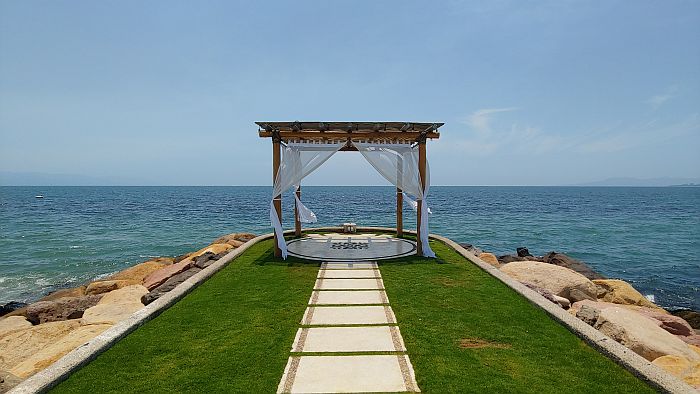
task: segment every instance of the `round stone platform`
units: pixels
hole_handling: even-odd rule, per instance
[[[416,253],[416,245],[414,241],[398,238],[388,235],[366,234],[311,234],[305,237],[288,241],[287,245],[289,255],[312,260],[328,261],[367,260],[380,260],[408,256]]]

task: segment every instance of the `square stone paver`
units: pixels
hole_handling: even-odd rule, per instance
[[[319,278],[315,284],[314,289],[319,290],[376,290],[383,289],[384,287],[382,280],[378,278],[376,279],[327,279]]]
[[[362,356],[326,356],[290,357],[282,379],[278,388],[278,393],[321,393],[344,392],[392,392],[419,391],[414,376],[411,364],[406,355],[364,355]]]
[[[362,270],[355,269],[345,270],[339,269],[323,270],[323,269],[319,271],[318,277],[326,279],[347,278],[372,278],[381,277],[379,270],[369,269],[360,269]]]
[[[393,312],[389,306],[344,306],[340,307],[308,307],[301,322],[302,325],[343,325],[366,324],[392,324],[396,322]]]
[[[322,264],[322,269],[374,269],[378,268],[377,262],[327,262]]]
[[[333,327],[303,328],[298,330],[292,349],[296,352],[371,352],[406,351],[397,326],[370,326],[368,327]]]
[[[384,291],[378,290],[348,291],[342,291],[313,291],[308,304],[315,305],[330,305],[335,304],[339,305],[346,304],[385,304],[389,302]]]

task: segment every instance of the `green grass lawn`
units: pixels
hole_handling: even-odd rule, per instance
[[[414,257],[383,263],[380,267],[390,303],[394,311],[422,392],[449,393],[504,393],[521,392],[546,393],[654,393],[651,388],[628,372],[590,347],[521,296],[440,242],[430,242],[439,260]]]
[[[272,256],[272,241],[263,241],[250,249],[175,305],[125,338],[85,367],[78,371],[53,391],[58,393],[113,392],[159,392],[266,393],[275,392],[287,361],[297,328],[306,307],[320,264],[305,264],[294,258],[278,263]]]
[[[440,259],[409,258],[381,263],[381,270],[390,301],[395,313],[421,388],[425,392],[557,392],[636,392],[654,392],[648,386],[588,346],[527,301],[443,244],[435,241],[431,245]],[[275,392],[287,361],[296,330],[306,307],[319,265],[292,258],[282,263],[272,257],[272,241],[264,241],[254,246],[178,303],[128,336],[57,387],[54,392],[218,392],[267,393]]]

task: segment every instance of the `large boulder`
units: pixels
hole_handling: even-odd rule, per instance
[[[225,235],[215,240],[213,243],[218,244],[228,244],[236,248],[240,246],[246,242],[242,241],[241,241],[237,239],[236,240],[237,233],[233,233],[235,234],[231,234]]]
[[[45,347],[55,342],[73,330],[80,326],[79,320],[67,320],[65,321],[51,322],[31,327],[13,332],[0,338],[0,370],[8,370],[27,359]]]
[[[141,297],[141,301],[144,305],[148,305],[159,298],[166,293],[172,290],[180,284],[186,280],[202,270],[201,268],[193,267],[179,274],[173,276],[167,280],[167,281]]]
[[[59,321],[71,319],[77,319],[81,318],[85,310],[96,305],[102,297],[101,295],[87,295],[79,297],[67,297],[59,298],[53,301],[42,301],[32,304],[27,307],[27,319],[34,324],[42,324],[48,322]]]
[[[486,252],[481,253],[477,256],[483,261],[497,268],[499,268],[501,265],[498,260],[496,256],[494,254]]]
[[[215,240],[212,244],[225,243],[229,244],[235,247],[238,247],[244,243],[256,237],[256,235],[249,233],[234,233],[225,235]]]
[[[93,324],[115,324],[129,317],[135,312],[145,307],[141,302],[141,297],[149,292],[144,286],[138,285],[132,285],[106,294],[98,304],[86,310],[81,320],[84,325]]]
[[[142,284],[144,279],[152,273],[166,266],[172,264],[172,258],[160,258],[158,259],[144,262],[133,266],[110,276],[108,279],[113,280],[124,280],[130,282],[130,285],[135,284]]]
[[[86,289],[86,294],[90,295],[94,295],[107,293],[130,285],[137,284],[142,284],[139,282],[135,282],[127,280],[99,280],[101,281],[96,281],[89,284]]]
[[[695,388],[700,390],[700,361],[692,361],[682,356],[670,355],[666,355],[653,360],[652,364],[653,364],[663,369],[673,375],[684,381]]]
[[[195,258],[200,256],[208,252],[215,254],[219,254],[221,253],[228,252],[229,250],[235,248],[231,245],[226,243],[215,243],[210,245],[191,254],[187,259],[183,260],[184,261],[188,260],[193,262]]]
[[[594,279],[593,281],[598,287],[598,298],[602,301],[625,305],[635,305],[651,308],[662,309],[647,299],[629,284],[623,280],[609,279]]]
[[[634,305],[623,305],[599,301],[583,300],[573,304],[568,311],[586,322],[591,312],[585,312],[585,317],[579,316],[579,310],[586,308],[594,310],[598,313],[605,309],[620,307],[630,310],[643,316],[648,318],[661,328],[672,334],[680,336],[687,336],[695,334],[693,330],[683,319],[676,316],[671,315],[662,310],[655,308],[642,307]]]
[[[539,287],[545,288],[554,294],[574,302],[586,299],[596,300],[596,287],[592,282],[582,275],[567,268],[541,262],[533,261],[522,261],[509,263],[501,267],[500,270],[515,279],[522,282],[527,282]]]
[[[143,279],[143,284],[149,291],[157,287],[166,281],[171,277],[184,271],[191,267],[192,263],[189,257],[179,262],[171,265],[165,266],[153,272]]]
[[[103,304],[112,303],[116,304],[121,303],[141,302],[140,301],[141,296],[147,292],[144,286],[140,285],[131,285],[115,291],[105,294],[97,305]]]
[[[88,342],[112,326],[108,324],[99,324],[97,325],[89,325],[79,327],[33,354],[28,358],[13,367],[9,372],[21,378],[26,378],[47,367],[74,349]]]
[[[179,262],[162,268],[155,271],[149,275],[144,279],[143,284],[148,290],[152,290],[165,282],[171,277],[180,273],[190,268],[195,262],[197,258],[208,253],[215,255],[225,255],[233,246],[226,243],[215,243],[188,255],[188,256]]]
[[[594,270],[583,262],[575,259],[565,254],[552,251],[542,257],[543,262],[567,268],[572,270],[584,276],[590,280],[597,279],[605,279],[605,277]]]
[[[61,289],[53,292],[45,296],[37,301],[52,301],[60,298],[69,297],[79,297],[85,295],[86,286],[79,286],[81,287],[73,288]]]
[[[700,360],[700,356],[696,353],[684,342],[661,328],[650,319],[635,312],[621,307],[613,307],[602,310],[599,315],[594,327],[604,334],[608,336],[650,361],[665,355],[676,355],[685,357],[689,360]]]
[[[0,319],[0,338],[6,335],[16,331],[32,327],[32,324],[23,316],[11,316]]]
[[[214,263],[227,254],[227,252],[223,252],[218,254],[214,254],[210,252],[208,252],[199,256],[194,259],[193,266],[202,269],[206,268]]]
[[[6,393],[17,385],[22,382],[22,379],[14,375],[7,371],[0,370],[0,393]]]

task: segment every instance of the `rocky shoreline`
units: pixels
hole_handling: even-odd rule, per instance
[[[0,393],[4,393],[21,382],[152,302],[255,236],[248,233],[233,233],[219,238],[203,249],[177,257],[161,257],[143,262],[107,277],[76,288],[57,290],[30,304],[10,303],[0,307]],[[606,278],[584,263],[561,253],[551,252],[541,256],[532,256],[526,248],[517,248],[517,254],[498,256],[467,244],[461,245],[484,261],[536,291],[547,299],[648,360],[696,388],[700,388],[700,313],[686,310],[669,312],[651,302],[629,284],[621,280]]]
[[[586,264],[561,253],[551,252],[541,256],[532,256],[525,247],[517,248],[515,255],[498,256],[468,244],[461,245],[482,260],[532,289],[581,320],[663,369],[694,387],[700,390],[700,314],[695,311],[687,310],[668,311],[655,304],[623,280],[607,278],[594,270]]]
[[[219,238],[203,249],[177,257],[162,257],[142,262],[103,279],[97,280],[80,287],[57,290],[30,304],[10,303],[0,307],[0,393],[4,393],[24,380],[45,368],[74,349],[87,342],[173,289],[182,282],[204,269],[232,250],[256,236],[248,233],[233,233]]]

